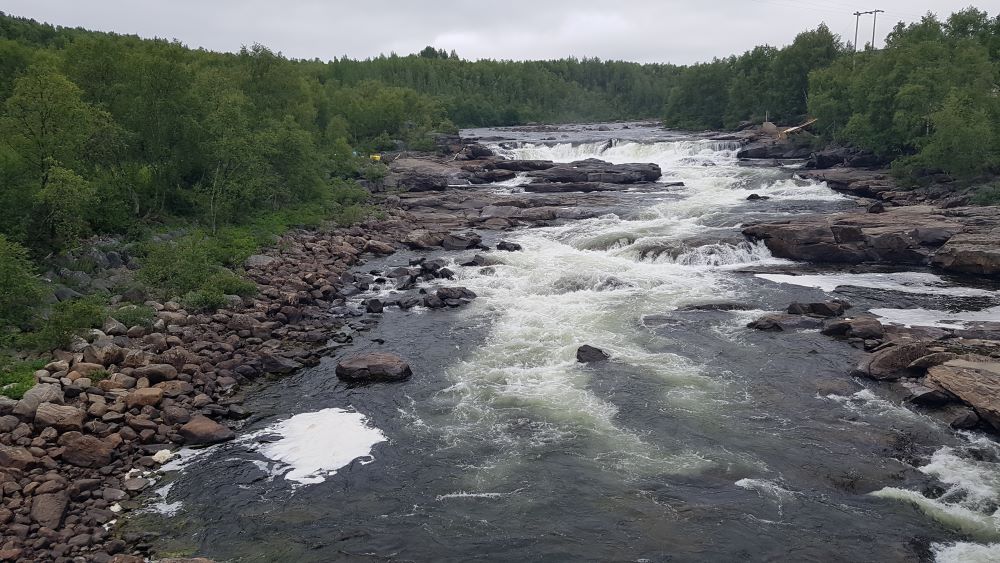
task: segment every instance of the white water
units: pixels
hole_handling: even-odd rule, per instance
[[[239,440],[275,463],[263,465],[272,476],[282,476],[286,479],[301,484],[311,484],[320,483],[354,460],[361,459],[361,463],[369,463],[374,460],[371,449],[375,444],[386,441],[386,436],[380,430],[369,425],[367,418],[359,413],[336,408],[328,408],[319,411],[299,414],[241,438]],[[276,441],[257,443],[257,438],[275,433],[282,437]]]
[[[612,359],[662,383],[662,396],[650,398],[669,410],[707,421],[725,410],[728,399],[743,400],[737,391],[729,391],[727,382],[680,355],[648,351],[649,333],[635,330],[645,315],[665,313],[688,304],[738,298],[725,271],[750,264],[779,264],[763,244],[711,242],[711,217],[743,204],[750,192],[788,200],[836,200],[842,197],[821,183],[787,180],[779,170],[739,168],[735,159],[738,143],[699,141],[649,143],[527,145],[512,149],[493,148],[506,157],[566,162],[595,157],[614,163],[655,162],[665,171],[663,181],[683,181],[684,188],[670,188],[674,197],[656,202],[626,218],[612,214],[554,227],[525,230],[516,238],[523,251],[496,255],[502,261],[490,276],[475,268],[457,268],[458,282],[480,295],[466,314],[488,315],[491,321],[485,344],[471,357],[446,370],[453,384],[440,395],[450,414],[441,422],[447,443],[455,447],[486,440],[501,452],[485,463],[477,484],[490,488],[491,476],[502,477],[525,456],[555,449],[561,441],[586,441],[597,464],[607,470],[625,474],[697,472],[718,463],[754,463],[721,450],[692,450],[682,435],[654,444],[640,431],[621,425],[617,407],[591,390],[591,370],[575,361],[576,348],[586,343],[607,351]],[[682,243],[694,235],[710,243],[691,247]]]
[[[987,542],[1000,540],[1000,455],[1000,445],[986,437],[966,434],[968,444],[957,447],[944,446],[934,452],[927,464],[919,468],[921,472],[934,477],[945,486],[944,494],[933,498],[912,490],[889,487],[873,492],[872,496],[912,503],[929,517],[948,527],[977,540]],[[938,562],[967,561],[1000,561],[1000,543],[979,544],[962,542],[957,544],[940,544],[933,546]]]
[[[770,274],[757,274],[757,277],[778,283],[817,288],[827,292],[835,291],[838,287],[849,286],[872,288],[903,293],[963,297],[1000,297],[999,292],[967,287],[951,286],[939,276],[928,273],[906,272],[896,273],[871,273],[857,274],[843,273],[804,275]]]
[[[869,310],[871,313],[881,318],[883,323],[902,325],[907,327],[918,326],[959,329],[966,328],[970,323],[979,322],[1000,322],[1000,305],[978,311],[952,311],[930,310],[919,308],[911,309],[878,308]]]

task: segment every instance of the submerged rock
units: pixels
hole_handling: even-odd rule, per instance
[[[576,355],[577,361],[581,363],[591,363],[609,360],[610,355],[598,348],[588,345],[583,345],[578,348]]]
[[[412,375],[411,367],[401,358],[395,354],[385,353],[370,353],[349,358],[342,361],[336,366],[336,375],[343,380],[353,382],[399,381],[407,379]]]

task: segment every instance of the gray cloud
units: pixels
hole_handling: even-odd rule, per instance
[[[785,45],[799,32],[823,22],[846,40],[854,40],[855,10],[885,9],[878,22],[879,45],[896,21],[914,21],[930,10],[943,16],[963,7],[961,3],[942,0],[881,0],[866,5],[865,0],[605,0],[473,2],[441,2],[388,0],[378,3],[306,0],[0,0],[0,11],[56,24],[179,40],[193,47],[230,52],[257,42],[296,58],[369,57],[384,53],[412,54],[426,45],[457,50],[464,58],[545,59],[571,56],[685,64],[742,52],[758,44]],[[979,1],[979,7],[995,15],[1000,9],[1000,0]],[[872,19],[866,15],[862,20],[862,43],[870,40]]]

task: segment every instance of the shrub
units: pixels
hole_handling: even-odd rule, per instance
[[[354,204],[342,207],[333,213],[333,220],[336,225],[343,227],[350,226],[364,221],[372,212],[372,208],[368,206]]]
[[[14,362],[8,357],[0,356],[0,395],[14,399],[18,399],[22,398],[25,392],[35,384],[34,371],[43,367],[44,361],[28,362]]]
[[[227,302],[224,294],[217,290],[206,289],[187,293],[182,299],[184,306],[190,310],[201,311],[207,311],[216,310],[225,306]]]
[[[140,326],[150,328],[154,322],[155,316],[155,310],[148,306],[132,305],[127,305],[117,309],[112,315],[117,320],[127,327]]]
[[[994,184],[980,187],[973,197],[972,202],[977,205],[1000,205],[1000,184]]]
[[[26,249],[13,241],[8,241],[4,236],[0,234],[0,333],[4,327],[25,325],[30,319],[33,308],[42,297],[42,287],[34,272],[34,268],[28,258]]]
[[[23,344],[28,348],[40,351],[49,351],[69,344],[74,336],[78,335],[88,329],[101,326],[107,315],[106,307],[98,296],[89,296],[84,298],[61,302],[55,305],[49,315],[35,331],[27,333],[22,336]]]
[[[164,294],[181,295],[197,290],[217,269],[203,235],[198,234],[185,236],[175,241],[147,246],[146,256],[138,273],[139,279]]]

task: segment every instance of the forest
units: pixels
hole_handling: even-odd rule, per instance
[[[809,115],[817,118],[818,141],[856,145],[886,158],[901,177],[913,179],[944,173],[968,182],[991,177],[1000,168],[1000,18],[969,7],[942,20],[930,14],[918,23],[895,26],[882,50],[853,49],[823,25],[800,34],[786,47],[759,46],[740,55],[689,66],[571,58],[545,61],[465,60],[456,53],[430,47],[409,56],[386,55],[366,60],[290,60],[262,45],[251,45],[234,54],[192,49],[178,42],[54,26],[0,13],[0,205],[6,210],[0,228],[0,328],[0,338],[39,332],[58,314],[45,308],[40,273],[58,256],[99,235],[133,241],[144,266],[138,277],[151,295],[182,296],[207,308],[220,305],[224,295],[253,290],[232,271],[244,257],[285,228],[333,219],[345,225],[376,213],[354,180],[379,178],[386,170],[366,157],[371,151],[434,150],[437,135],[455,133],[458,127],[557,122],[660,118],[668,128],[722,129],[765,120],[794,124]],[[153,243],[153,234],[179,229],[184,235],[170,244]]]

